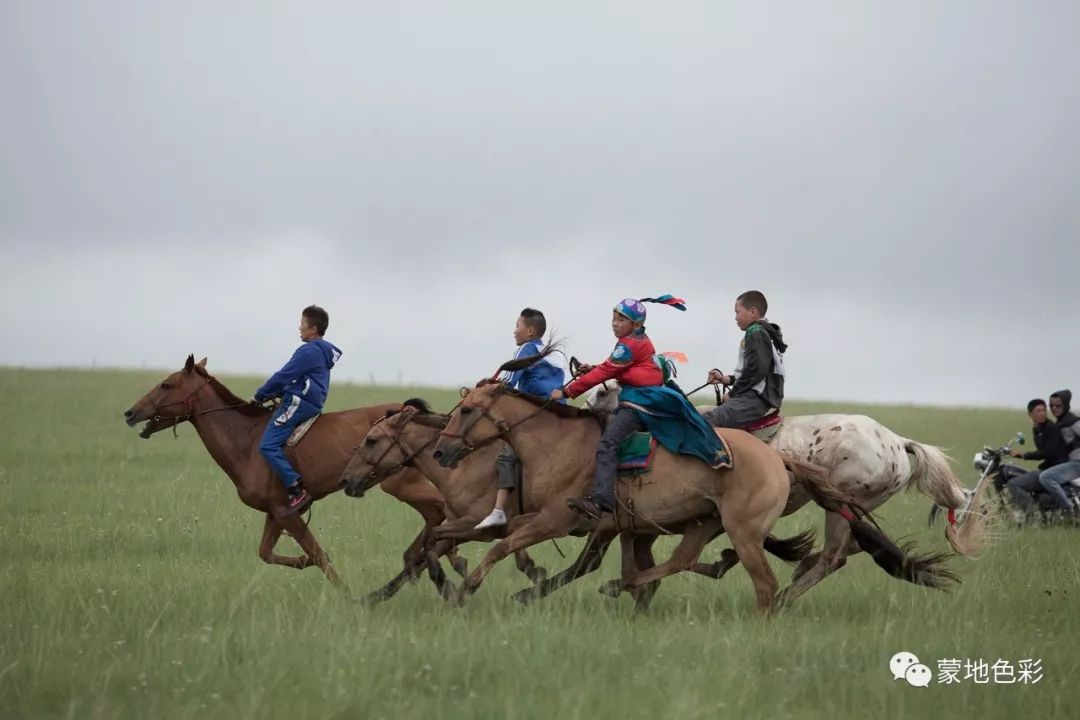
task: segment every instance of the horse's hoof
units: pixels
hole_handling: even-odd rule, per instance
[[[621,594],[623,590],[623,584],[621,580],[616,579],[607,582],[600,586],[597,592],[612,598],[618,598]]]
[[[530,604],[540,597],[539,596],[535,588],[527,588],[513,594],[511,598],[520,604],[525,605]]]

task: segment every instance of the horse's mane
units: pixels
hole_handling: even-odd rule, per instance
[[[437,429],[441,429],[445,428],[449,421],[449,416],[435,412],[425,400],[421,398],[410,398],[402,404],[403,408],[407,407],[412,408],[417,411],[412,414],[409,420],[425,427]],[[401,410],[388,410],[386,414],[387,418],[400,414]]]
[[[563,340],[554,338],[536,355],[524,358],[507,361],[498,368],[498,372],[515,372],[531,366],[541,361],[553,353],[565,354],[562,352]]]
[[[210,375],[203,367],[196,365],[194,369],[196,373],[208,379],[216,394],[228,405],[237,406],[233,408],[245,416],[254,417],[262,417],[270,413],[270,409],[255,405],[236,395],[215,377]]]
[[[506,386],[503,391],[509,395],[522,399],[536,406],[541,407],[553,413],[558,417],[568,419],[591,418],[599,421],[601,416],[590,410],[556,402],[514,389]]]

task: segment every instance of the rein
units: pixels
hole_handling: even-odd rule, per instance
[[[535,411],[516,422],[508,425],[490,415],[489,411],[503,391],[498,390],[491,403],[486,406],[462,401],[459,407],[480,411],[480,418],[486,418],[499,430],[495,434],[474,443],[469,441],[466,436],[475,424],[475,422],[461,433],[453,433],[443,429],[437,437],[454,440],[461,440],[464,446],[461,458],[498,440],[507,437],[511,431],[523,424],[548,408],[554,402],[550,397],[537,407]]]
[[[436,434],[417,450],[413,452],[401,438],[404,431],[404,424],[391,439],[391,444],[383,453],[373,465],[373,469],[366,477],[376,483],[412,464],[417,456],[440,438],[440,434]],[[404,457],[400,462],[386,470],[380,470],[378,466],[395,446],[402,450]],[[372,428],[389,418],[383,417],[373,423]],[[449,415],[462,405],[463,399],[451,409]],[[363,446],[358,446],[353,452],[362,451]],[[411,415],[407,422],[412,422]]]
[[[166,420],[173,420],[172,427],[175,435],[177,425],[185,421],[189,421],[193,418],[216,412],[238,408],[250,404],[247,402],[243,402],[200,411],[194,410],[194,402],[196,398],[204,389],[212,384],[216,379],[208,374],[206,381],[199,387],[182,400],[163,404],[155,407],[151,420],[155,422]],[[161,416],[160,411],[168,406],[181,405],[187,411],[184,415],[170,416]]]

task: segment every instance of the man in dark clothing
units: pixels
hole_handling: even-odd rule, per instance
[[[1068,449],[1056,424],[1047,421],[1047,404],[1041,399],[1033,399],[1028,404],[1028,413],[1033,423],[1033,434],[1036,450],[1025,453],[1013,448],[1011,456],[1027,460],[1041,460],[1038,469],[1017,477],[1007,483],[1007,488],[1014,506],[1022,512],[1029,512],[1034,506],[1033,494],[1047,492],[1038,480],[1041,472],[1067,461],[1068,457]]]
[[[1068,460],[1042,472],[1039,478],[1040,485],[1054,498],[1059,509],[1073,516],[1080,515],[1074,507],[1064,486],[1080,477],[1080,420],[1070,411],[1071,391],[1066,389],[1050,394],[1049,410],[1055,417],[1057,427],[1068,452]]]

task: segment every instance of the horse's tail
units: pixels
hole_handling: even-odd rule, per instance
[[[959,582],[958,576],[943,565],[951,557],[951,553],[931,553],[923,555],[912,555],[913,542],[900,547],[884,533],[870,514],[847,500],[831,482],[826,471],[818,466],[800,461],[781,452],[786,466],[815,502],[826,511],[838,513],[848,522],[852,535],[859,547],[873,558],[876,564],[892,576],[919,585],[946,590],[950,584]]]
[[[769,534],[764,541],[765,550],[787,563],[793,564],[802,560],[812,553],[815,540],[815,532],[812,528],[797,535],[787,538],[777,538]]]
[[[949,521],[945,532],[947,541],[957,554],[968,556],[975,555],[984,548],[987,540],[990,517],[981,511],[983,500],[985,481],[980,483],[962,525],[956,522],[955,511],[964,507],[965,499],[964,487],[951,468],[948,456],[941,448],[905,439],[904,448],[914,459],[911,478],[918,490],[932,499],[940,506],[947,508]]]

